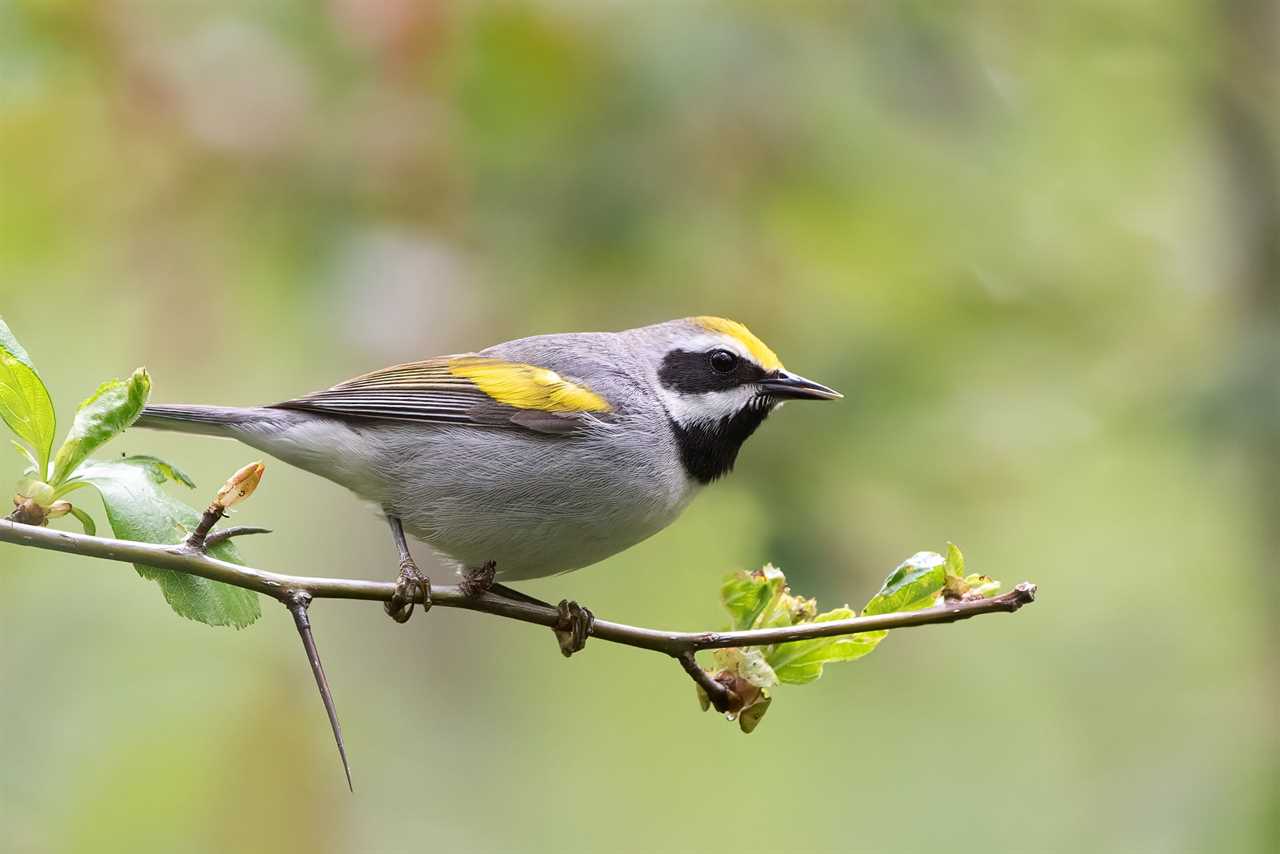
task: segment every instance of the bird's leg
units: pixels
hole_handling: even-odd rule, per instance
[[[476,596],[488,593],[518,602],[556,609],[559,617],[557,625],[552,628],[560,647],[562,654],[568,657],[583,649],[595,619],[592,612],[573,601],[563,600],[556,606],[532,596],[495,582],[496,564],[491,561],[480,568],[467,571],[460,586],[467,596]]]
[[[421,589],[424,611],[431,607],[430,581],[421,574],[409,550],[400,519],[388,513],[387,517],[400,557],[400,570],[395,590],[390,601],[384,604],[384,608],[389,616],[397,622],[404,623],[411,617],[418,592]]]

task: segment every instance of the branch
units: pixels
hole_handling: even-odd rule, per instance
[[[351,775],[336,710],[311,630],[308,609],[313,600],[323,598],[389,602],[397,588],[392,582],[287,575],[229,563],[210,556],[205,550],[217,540],[240,534],[260,533],[262,529],[246,528],[209,532],[224,513],[215,503],[206,512],[198,531],[181,544],[163,545],[96,537],[0,519],[0,542],[167,569],[213,580],[266,595],[282,603],[292,614],[326,710],[350,787]],[[736,712],[744,705],[735,691],[700,668],[694,656],[698,651],[731,647],[766,646],[858,633],[955,622],[984,614],[1015,611],[1035,600],[1036,586],[1026,581],[1005,594],[985,599],[947,601],[933,608],[774,628],[724,632],[670,632],[595,619],[585,629],[592,638],[670,655],[704,691],[711,705],[721,712]],[[457,586],[430,586],[431,606],[461,608],[561,630],[562,609],[534,600],[515,599],[489,592],[469,594]]]
[[[183,543],[170,546],[103,538],[0,520],[0,541],[78,555],[153,566],[202,577],[267,595],[288,606],[291,595],[304,591],[313,599],[343,599],[388,602],[396,588],[393,582],[301,576],[276,573],[221,561]],[[872,631],[950,623],[989,613],[1012,613],[1035,600],[1036,586],[1025,581],[1008,592],[993,598],[954,602],[923,610],[857,617],[788,627],[727,632],[676,632],[640,627],[596,619],[590,631],[592,638],[679,657],[682,653],[738,646],[762,646]],[[560,617],[557,608],[503,598],[489,593],[469,597],[456,585],[431,585],[431,606],[461,608],[553,628],[559,624]]]

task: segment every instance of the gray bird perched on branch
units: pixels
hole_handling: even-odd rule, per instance
[[[547,576],[594,564],[648,538],[674,521],[701,488],[731,471],[742,444],[781,402],[791,399],[838,400],[839,392],[786,371],[772,350],[740,323],[705,315],[614,333],[549,334],[511,341],[471,354],[449,356],[385,368],[306,396],[265,407],[239,408],[186,405],[147,405],[138,426],[234,438],[298,467],[338,483],[379,507],[389,522],[402,559],[397,594],[387,611],[400,622],[409,618],[416,598],[430,605],[430,588],[409,553],[404,532],[426,543],[462,573],[464,590],[528,598],[494,582]],[[591,612],[563,601],[561,643],[566,655],[581,647],[590,629]]]

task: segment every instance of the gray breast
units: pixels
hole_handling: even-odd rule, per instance
[[[521,431],[447,426],[379,425],[373,430],[388,452],[378,456],[387,462],[380,478],[385,486],[384,504],[402,518],[409,532],[464,568],[495,560],[499,575],[508,579],[528,578],[564,572],[597,562],[649,537],[675,520],[691,498],[696,486],[684,473],[673,438],[667,423],[621,413],[580,435],[548,436]]]

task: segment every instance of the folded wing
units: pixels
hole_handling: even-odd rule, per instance
[[[274,405],[278,408],[300,410],[353,419],[390,420],[440,424],[458,424],[516,428],[551,434],[571,434],[598,420],[613,409],[606,400],[582,384],[545,368],[475,355],[461,355],[398,365],[357,377],[320,392]]]

